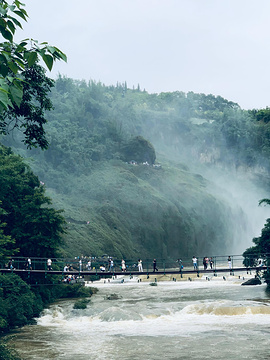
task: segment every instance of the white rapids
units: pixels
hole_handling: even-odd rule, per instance
[[[43,312],[36,325],[26,327],[19,331],[14,342],[15,347],[28,359],[67,359],[122,359],[126,360],[145,359],[149,360],[160,359],[200,359],[204,356],[208,359],[267,359],[270,342],[270,299],[265,291],[265,285],[253,286],[241,286],[241,282],[225,281],[216,278],[215,281],[199,280],[201,281],[158,282],[156,286],[151,286],[146,282],[129,282],[117,283],[101,281],[90,285],[98,288],[98,293],[92,297],[86,310],[73,310],[74,300],[62,301],[52,305]],[[116,294],[118,298],[114,300],[108,300],[109,294]]]

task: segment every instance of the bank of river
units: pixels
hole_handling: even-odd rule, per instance
[[[269,357],[270,339],[270,299],[265,291],[266,285],[252,286],[241,286],[241,281],[232,278],[225,281],[221,278],[211,280],[158,282],[157,286],[150,286],[148,282],[105,283],[101,282],[94,284],[100,291],[93,296],[86,310],[73,310],[73,300],[63,301],[52,305],[44,311],[37,321],[37,325],[27,326],[17,331],[16,336],[12,342],[20,353],[27,359],[43,360],[50,359],[101,359],[122,359],[126,360],[145,359],[149,360],[164,359],[237,359],[265,359]],[[107,300],[110,294],[117,294],[118,300]]]

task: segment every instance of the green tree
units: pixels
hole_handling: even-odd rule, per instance
[[[121,151],[122,151],[124,158],[125,161],[129,161],[134,160],[141,163],[143,162],[147,162],[152,165],[155,161],[156,157],[155,150],[152,144],[141,136],[136,136],[127,141],[122,147]]]
[[[21,157],[15,155],[7,148],[0,146],[0,201],[2,201],[2,207],[5,212],[0,215],[0,223],[5,223],[6,225],[3,229],[3,235],[9,236],[16,241],[12,249],[19,248],[19,254],[23,256],[30,256],[45,257],[55,255],[58,247],[61,242],[61,235],[64,231],[63,227],[65,221],[60,211],[54,210],[51,206],[51,200],[43,194],[46,192],[44,187],[40,182],[37,176],[34,175],[29,166],[24,163]],[[9,238],[2,240],[7,242]]]
[[[18,43],[14,43],[14,35],[17,28],[22,28],[22,21],[27,21],[28,15],[22,3],[16,0],[11,3],[5,0],[0,0],[0,31],[4,40],[0,45],[0,133],[5,134],[9,133],[9,129],[11,114],[16,115],[15,120],[15,127],[19,127],[18,117],[22,116],[27,119],[21,121],[20,127],[25,128],[24,133],[26,137],[26,144],[30,146],[38,145],[42,148],[47,148],[47,143],[44,139],[44,131],[42,126],[44,121],[40,121],[42,116],[36,112],[31,111],[28,107],[33,107],[33,99],[40,103],[40,99],[45,98],[50,86],[49,80],[45,81],[43,73],[43,82],[40,82],[39,76],[42,72],[37,64],[41,58],[50,71],[53,67],[53,63],[57,60],[62,60],[66,61],[66,55],[56,47],[44,42],[40,44],[35,40],[31,39],[26,39]],[[37,82],[45,94],[41,97],[36,88]],[[42,109],[46,109],[46,105],[40,107],[42,114]],[[32,106],[25,106],[30,102]]]
[[[0,223],[0,258],[6,258],[6,257],[14,255],[15,251],[16,252],[18,251],[14,249],[15,242],[15,239],[12,239],[10,235],[5,235],[4,232],[4,228],[6,225],[6,223]],[[6,213],[0,206],[0,215],[2,215]],[[0,203],[1,205],[1,201]]]
[[[244,266],[258,266],[258,258],[262,258],[267,266],[270,264],[270,218],[268,218],[263,228],[259,237],[256,237],[252,240],[255,246],[249,248],[243,253],[244,259]],[[264,273],[264,277],[267,284],[270,285],[270,274],[268,270]],[[259,201],[259,205],[264,203],[270,206],[270,199],[263,199]]]
[[[35,295],[31,291],[30,286],[25,283],[18,275],[11,274],[1,276],[0,293],[0,332],[6,331],[8,328],[12,328],[16,326],[22,326],[26,324],[32,317],[37,315],[35,308]]]

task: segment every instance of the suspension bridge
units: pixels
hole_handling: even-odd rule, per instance
[[[51,259],[53,264],[49,267],[46,258],[31,258],[29,265],[28,258],[16,257],[9,259],[0,259],[0,271],[2,274],[7,273],[11,273],[30,278],[32,274],[47,277],[47,275],[58,275],[63,278],[71,275],[77,277],[95,276],[99,278],[124,275],[136,276],[145,275],[182,275],[195,275],[199,278],[202,274],[211,276],[212,275],[217,276],[218,273],[223,274],[228,273],[232,275],[235,273],[244,272],[251,273],[252,270],[257,272],[269,270],[269,256],[264,256],[264,260],[258,261],[254,259],[245,259],[240,255],[232,255],[230,265],[227,261],[228,256],[212,256],[211,268],[209,264],[206,269],[202,264],[202,258],[198,258],[198,267],[194,269],[191,265],[191,259],[183,259],[180,263],[182,266],[179,267],[179,259],[176,261],[166,261],[163,259],[156,259],[158,271],[154,271],[152,265],[152,260],[148,259],[143,260],[144,270],[139,272],[135,259],[126,260],[126,271],[122,271],[121,266],[121,260],[114,259],[114,266],[110,270],[107,263],[109,257],[98,258],[84,257],[77,257],[72,259],[56,258]],[[89,258],[91,262],[91,267],[89,270]]]

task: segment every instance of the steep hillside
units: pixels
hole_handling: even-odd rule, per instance
[[[213,181],[207,180],[196,172],[203,172],[202,165],[225,166],[233,168],[257,166],[267,174],[269,165],[265,155],[268,150],[264,145],[264,152],[255,144],[253,132],[265,125],[258,125],[251,115],[240,109],[238,105],[221,98],[202,94],[166,93],[159,95],[128,89],[123,85],[108,87],[101,84],[80,82],[60,77],[52,94],[55,110],[46,116],[49,120],[46,129],[50,145],[49,149],[43,152],[37,149],[27,151],[20,143],[20,133],[15,133],[12,138],[3,139],[4,144],[11,146],[24,156],[45,186],[56,207],[64,209],[67,226],[63,255],[101,255],[105,253],[124,258],[145,257],[174,258],[194,255],[203,256],[207,253],[220,254],[230,251],[245,239],[249,221],[240,206],[233,201],[228,203],[225,189],[218,188]],[[265,138],[260,144],[267,144]],[[162,166],[152,166],[158,163]]]
[[[207,253],[224,253],[231,245],[233,230],[230,225],[235,215],[228,205],[214,198],[208,191],[209,184],[199,175],[193,174],[186,170],[164,163],[160,169],[145,165],[131,165],[118,160],[101,161],[94,166],[91,174],[79,177],[75,175],[67,177],[65,181],[69,182],[69,191],[58,191],[54,187],[58,187],[57,180],[45,182],[49,194],[54,200],[54,204],[59,208],[64,208],[67,225],[66,244],[63,251],[66,255],[94,254],[95,255],[110,254],[121,258],[154,257],[163,258],[185,256]]]

